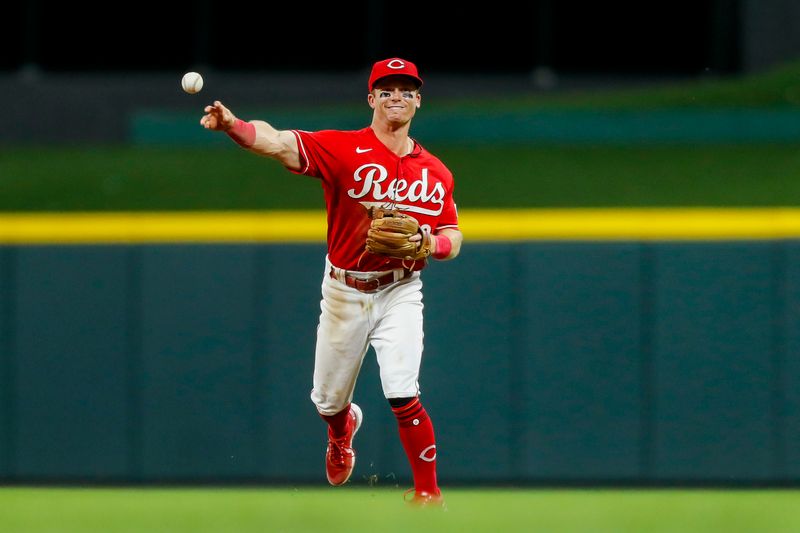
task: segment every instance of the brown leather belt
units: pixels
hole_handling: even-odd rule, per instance
[[[380,288],[395,282],[409,277],[412,271],[404,269],[402,275],[399,279],[395,280],[394,270],[378,277],[367,280],[357,278],[346,274],[344,278],[346,285],[362,292],[368,293],[377,291]],[[330,277],[334,279],[338,279],[336,275],[333,266],[330,271]]]

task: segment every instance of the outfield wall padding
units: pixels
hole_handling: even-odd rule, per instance
[[[424,143],[537,143],[611,145],[617,144],[630,145],[665,143],[688,143],[695,144],[796,142],[800,137],[800,113],[794,110],[719,108],[680,109],[652,110],[582,110],[448,111],[426,110],[414,120],[413,135]],[[135,144],[160,146],[181,145],[226,146],[230,141],[223,136],[213,136],[198,126],[196,114],[159,110],[137,112],[131,117],[127,140]],[[326,112],[283,112],[273,111],[255,111],[255,117],[268,121],[278,129],[301,129],[311,131],[330,129],[356,130],[366,126],[363,116],[350,110]]]
[[[800,243],[792,240],[716,242],[523,242],[466,244],[456,261],[432,264],[423,274],[426,332],[421,384],[423,402],[434,420],[438,438],[440,477],[443,483],[797,483],[800,476],[800,361]],[[146,244],[138,245],[0,246],[0,482],[324,482],[325,429],[309,399],[325,250],[321,244]],[[370,349],[355,393],[366,419],[357,439],[358,461],[353,481],[408,485],[408,472],[393,416],[381,394],[377,365]]]

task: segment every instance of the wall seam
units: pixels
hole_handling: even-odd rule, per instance
[[[251,335],[252,349],[251,360],[253,375],[251,395],[252,409],[251,427],[253,438],[254,477],[264,478],[264,472],[271,472],[271,464],[262,464],[261,459],[274,457],[269,448],[269,436],[264,430],[267,426],[269,413],[263,408],[262,396],[266,388],[267,373],[268,366],[265,361],[268,345],[268,336],[266,332],[269,314],[267,305],[269,289],[270,246],[261,244],[255,246],[253,271],[252,312]]]
[[[772,429],[770,437],[772,479],[779,481],[783,481],[786,464],[785,431],[786,399],[786,391],[787,383],[785,378],[786,348],[785,328],[787,324],[787,305],[786,298],[788,286],[787,271],[787,240],[777,241],[772,245],[771,307],[771,367],[770,384],[771,396],[770,400],[771,422]]]
[[[142,246],[130,246],[127,253],[126,270],[127,300],[126,304],[127,326],[126,339],[127,387],[128,408],[127,412],[128,420],[127,436],[128,446],[128,468],[131,479],[141,482],[144,478],[143,457],[144,453],[143,446],[143,386],[142,347],[143,343],[142,316],[143,311],[142,292]]]
[[[524,451],[535,448],[528,441],[528,427],[519,425],[521,421],[526,419],[523,415],[523,407],[526,403],[525,386],[525,366],[522,359],[527,353],[527,327],[520,327],[521,323],[527,325],[528,318],[524,300],[521,296],[521,290],[516,286],[526,286],[529,275],[528,268],[522,256],[524,245],[511,245],[509,251],[509,279],[517,279],[516,283],[509,284],[509,299],[510,315],[509,332],[510,336],[509,349],[509,395],[510,405],[508,425],[510,438],[509,447],[509,478],[519,481],[525,479],[526,464]]]
[[[4,447],[6,451],[4,459],[1,455],[0,460],[4,460],[4,467],[9,481],[15,479],[16,473],[16,442],[17,436],[16,399],[16,342],[15,338],[16,324],[16,288],[15,284],[16,272],[16,255],[14,247],[0,247],[0,263],[4,263],[4,268],[0,269],[3,274],[0,278],[0,292],[6,296],[0,303],[3,307],[4,315],[6,319],[3,325],[3,330],[0,334],[0,365],[2,365],[4,378],[0,384],[0,408],[4,411],[7,429],[2,435]]]
[[[641,247],[639,280],[640,284],[639,304],[640,308],[640,377],[640,451],[639,460],[640,480],[646,482],[655,481],[655,473],[656,451],[655,447],[657,426],[656,421],[656,383],[653,341],[654,337],[655,319],[654,313],[655,307],[655,253],[653,244],[643,243]]]

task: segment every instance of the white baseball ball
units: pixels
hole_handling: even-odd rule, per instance
[[[198,92],[202,89],[203,85],[203,78],[199,73],[195,72],[187,72],[183,77],[181,83],[182,87],[185,92],[190,94],[194,94]]]

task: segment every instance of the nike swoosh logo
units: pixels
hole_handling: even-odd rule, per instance
[[[360,149],[362,148],[358,147],[356,149],[356,153],[360,154],[368,152],[372,150],[372,148]]]

